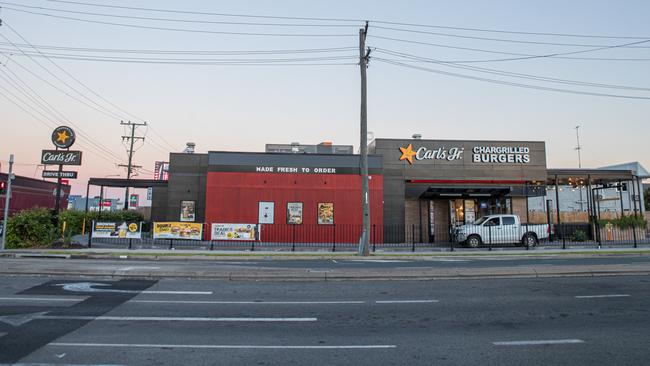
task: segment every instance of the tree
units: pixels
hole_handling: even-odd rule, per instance
[[[649,188],[644,191],[644,198],[645,208],[646,210],[650,210],[650,188]]]

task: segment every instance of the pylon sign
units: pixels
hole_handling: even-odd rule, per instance
[[[70,127],[66,126],[58,126],[53,132],[51,138],[53,144],[58,148],[63,149],[67,149],[71,147],[74,143],[76,138],[74,131]]]

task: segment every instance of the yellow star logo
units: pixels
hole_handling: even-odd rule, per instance
[[[401,161],[406,160],[407,160],[409,164],[413,164],[413,157],[417,154],[415,153],[417,152],[413,151],[413,147],[412,144],[409,144],[407,148],[399,147],[401,148],[399,148],[402,154],[399,160]]]
[[[69,140],[70,136],[68,135],[66,130],[64,130],[60,132],[57,132],[57,142],[59,142],[63,144],[65,144],[68,138]]]

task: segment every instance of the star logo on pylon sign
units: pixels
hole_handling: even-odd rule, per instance
[[[65,144],[66,142],[70,137],[65,129],[60,132],[56,132],[57,136],[57,138],[56,140],[62,144]]]
[[[406,160],[410,165],[413,164],[413,157],[417,154],[415,153],[417,152],[413,151],[413,148],[412,144],[409,144],[406,148],[402,147],[398,148],[402,154],[399,160],[401,161]]]

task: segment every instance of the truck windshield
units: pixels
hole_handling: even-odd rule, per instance
[[[473,222],[473,225],[480,225],[484,222],[489,218],[488,216],[484,216]]]

